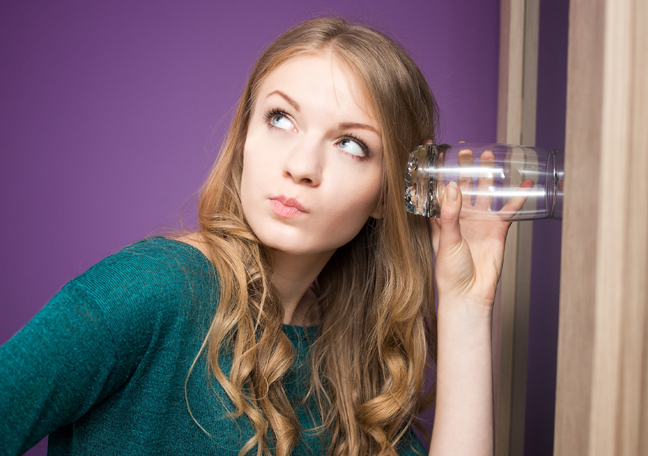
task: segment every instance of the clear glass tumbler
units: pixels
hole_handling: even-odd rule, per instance
[[[547,218],[562,219],[564,169],[564,161],[562,151],[505,144],[462,144],[428,144],[419,146],[410,154],[405,177],[406,186],[405,203],[408,212],[429,217],[440,217],[440,201],[446,186],[453,180],[460,187],[463,196],[461,218],[484,219],[496,216],[506,220],[517,221]]]

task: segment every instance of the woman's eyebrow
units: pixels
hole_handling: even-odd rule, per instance
[[[367,124],[357,123],[341,123],[339,126],[340,129],[353,129],[353,128],[369,130],[373,132],[380,137],[380,133],[372,126]]]
[[[380,136],[380,134],[373,126],[366,124],[350,122],[345,123],[341,123],[339,126],[340,129],[353,129],[353,128],[369,130]],[[267,95],[266,99],[273,95],[278,95],[282,97],[286,101],[294,107],[297,112],[300,112],[301,107],[300,107],[299,103],[285,93],[279,90],[274,90]]]
[[[295,100],[290,97],[285,93],[279,90],[274,90],[267,95],[266,99],[275,94],[280,96],[283,98],[290,104],[299,112],[300,110],[300,105]]]

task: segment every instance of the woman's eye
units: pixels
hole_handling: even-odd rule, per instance
[[[339,147],[346,152],[352,155],[362,157],[366,155],[364,148],[355,141],[347,138],[342,138],[338,143],[338,147]]]
[[[287,117],[283,115],[277,114],[272,117],[270,121],[271,125],[277,128],[288,130],[293,128],[293,125]]]

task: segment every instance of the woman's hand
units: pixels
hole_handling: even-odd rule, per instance
[[[487,188],[493,185],[493,178],[481,177],[478,182],[478,190],[474,206],[467,190],[472,187],[472,179],[460,174],[457,182],[446,186],[440,199],[441,219],[430,219],[436,263],[435,268],[439,301],[438,322],[437,379],[437,396],[435,422],[429,454],[436,456],[452,455],[493,456],[493,422],[491,328],[491,315],[497,282],[501,273],[505,240],[510,224],[495,212],[490,212],[492,202]],[[509,214],[517,212],[525,202],[526,197],[514,197],[501,209]],[[472,152],[467,150],[459,153],[459,166],[473,167]],[[486,151],[480,157],[481,166],[492,166],[495,160],[492,152]],[[465,218],[458,222],[461,210],[480,212],[475,219]],[[523,181],[521,188],[532,187],[532,181]]]
[[[472,302],[471,310],[490,312],[502,266],[505,241],[510,224],[495,213],[491,213],[492,198],[488,196],[488,188],[494,184],[494,178],[483,177],[478,180],[478,190],[474,205],[472,204],[471,195],[462,196],[462,191],[473,187],[472,178],[459,175],[458,187],[454,182],[445,187],[441,201],[441,215],[439,219],[430,219],[433,247],[436,260],[435,268],[437,287],[440,302]],[[502,212],[517,212],[525,202],[525,197],[513,198],[502,208]],[[459,153],[459,165],[471,167],[473,163],[472,151],[466,150]],[[494,166],[494,157],[491,151],[485,151],[480,158],[480,167]],[[459,223],[459,215],[462,209],[480,213],[476,220],[464,219]],[[522,183],[521,188],[530,188],[534,183],[528,179]]]

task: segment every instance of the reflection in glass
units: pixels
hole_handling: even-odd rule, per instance
[[[463,198],[461,218],[483,219],[495,216],[508,220],[516,221],[549,218],[561,219],[563,194],[563,156],[561,151],[504,144],[427,144],[419,146],[410,154],[405,179],[406,183],[405,202],[408,212],[429,217],[439,217],[441,200],[446,186],[453,181],[461,188]]]

